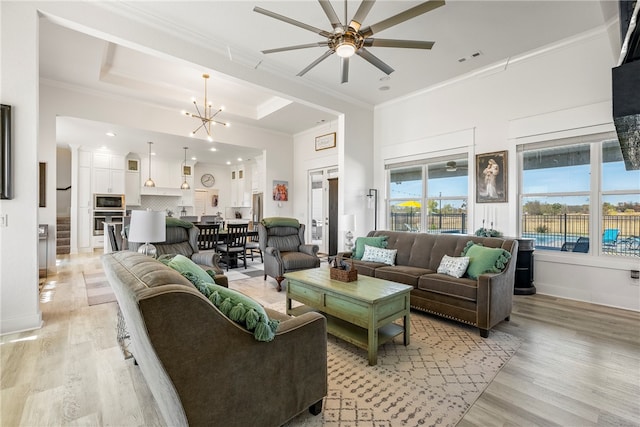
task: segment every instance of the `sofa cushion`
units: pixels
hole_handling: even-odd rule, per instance
[[[187,274],[193,275],[199,280],[204,282],[213,284],[214,282],[213,278],[204,270],[201,268],[190,259],[182,255],[178,254],[171,259],[167,264],[167,265],[180,273],[184,276],[188,278]]]
[[[462,256],[468,256],[470,260],[466,275],[473,279],[477,279],[479,275],[486,273],[498,273],[503,270],[511,257],[511,254],[507,251],[501,248],[489,248],[471,241],[469,243],[463,252]]]
[[[347,263],[352,264],[358,270],[359,274],[363,274],[371,277],[375,277],[375,272],[377,268],[381,267],[386,266],[386,264],[377,262],[373,262],[357,260],[353,260],[347,259]]]
[[[388,236],[379,236],[375,237],[357,237],[355,244],[355,249],[352,255],[352,259],[361,260],[363,256],[365,248],[365,245],[381,248],[387,248],[388,242],[387,243]]]
[[[418,267],[402,266],[398,265],[394,266],[388,266],[386,265],[375,269],[375,277],[380,279],[392,281],[416,287],[418,283],[418,279],[423,275],[428,274],[433,274],[434,271]]]
[[[421,276],[418,281],[417,288],[423,290],[456,298],[461,298],[470,301],[477,301],[477,280],[463,277],[464,278],[456,278],[443,274],[436,273]]]
[[[458,278],[462,277],[465,273],[469,264],[469,257],[451,257],[447,255],[444,255],[437,270],[437,273],[445,274],[454,277]]]
[[[395,265],[395,261],[397,252],[397,249],[389,249],[379,248],[367,245],[365,245],[365,250],[361,260],[366,261],[379,262],[390,265]]]
[[[195,287],[216,306],[221,312],[231,320],[239,324],[248,330],[253,331],[255,340],[268,342],[274,339],[279,320],[269,318],[264,308],[254,300],[239,292],[219,285],[202,282],[199,282]]]

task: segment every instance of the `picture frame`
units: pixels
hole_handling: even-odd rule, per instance
[[[507,179],[508,175],[507,171],[508,163],[508,151],[501,151],[476,155],[476,203],[503,203],[508,201],[508,183]]]
[[[278,202],[283,201],[288,201],[288,181],[273,180],[273,200]]]
[[[322,150],[336,147],[336,133],[335,132],[323,135],[322,135],[315,138],[315,151],[319,151]]]

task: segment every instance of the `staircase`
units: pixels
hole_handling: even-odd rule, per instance
[[[56,222],[56,254],[70,254],[70,217],[57,217]]]

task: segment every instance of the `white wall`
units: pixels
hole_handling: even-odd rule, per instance
[[[2,60],[0,64],[0,90],[2,103],[13,105],[13,123],[12,131],[14,198],[10,200],[0,200],[0,215],[4,219],[0,228],[0,334],[39,328],[43,322],[38,303],[38,258],[38,237],[37,226],[39,222],[37,167],[40,158],[38,154],[38,126],[34,126],[38,121],[38,17],[33,8],[18,2],[0,2],[0,37],[2,41]],[[54,171],[50,181],[55,184],[55,167]],[[52,152],[55,158],[55,147]]]
[[[611,106],[611,70],[618,56],[612,52],[608,35],[604,29],[576,38],[567,43],[511,59],[509,63],[497,64],[494,68],[377,107],[375,113],[375,153],[374,168],[377,186],[384,188],[386,178],[384,164],[398,157],[425,157],[444,150],[469,150],[472,167],[475,154],[504,150],[509,150],[509,203],[493,204],[501,230],[507,235],[518,235],[518,215],[516,146],[534,137],[552,139],[559,131],[567,135],[612,129]],[[638,260],[620,260],[596,255],[576,256],[539,251],[535,255],[535,284],[538,292],[640,311],[639,281],[629,279],[629,269],[638,267]],[[474,205],[474,171],[470,168],[472,179],[469,197],[471,229],[479,228],[485,205]]]

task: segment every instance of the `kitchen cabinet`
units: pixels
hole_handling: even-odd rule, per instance
[[[125,177],[125,202],[127,206],[141,206],[141,192],[140,173],[138,172],[127,171]]]
[[[93,153],[93,174],[92,178],[93,188],[93,193],[106,194],[125,194],[125,185],[124,156],[115,154],[97,153]]]
[[[79,152],[80,161],[79,162],[80,165],[86,164],[86,166],[79,166],[78,171],[77,196],[78,197],[77,218],[77,239],[76,244],[78,252],[85,252],[90,250],[92,245],[91,239],[92,233],[92,206],[91,175],[90,161],[83,160],[83,152]],[[85,152],[84,154],[90,154]]]
[[[248,172],[245,165],[239,165],[230,167],[231,181],[230,189],[231,199],[231,206],[240,207],[250,206],[251,202],[251,179],[247,177]]]

